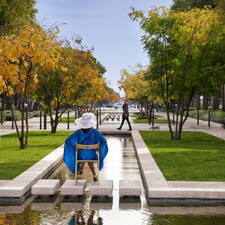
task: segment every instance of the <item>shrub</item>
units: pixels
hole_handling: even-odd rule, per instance
[[[219,123],[225,124],[225,112],[219,111],[211,111],[210,118],[211,116],[211,121]],[[208,111],[206,110],[199,110],[199,119],[207,121],[208,119]],[[196,118],[197,118],[197,110],[194,110],[189,112],[189,117]]]
[[[6,111],[5,111],[1,112],[0,112],[1,113],[2,113],[2,117],[3,123],[6,119]],[[0,121],[2,119],[0,118]],[[1,118],[1,115],[1,114],[0,115]]]
[[[13,119],[11,111],[7,110],[5,111],[6,113],[6,121],[12,121]],[[15,111],[14,110],[15,120],[21,120],[22,116],[21,118],[21,112],[19,111]]]

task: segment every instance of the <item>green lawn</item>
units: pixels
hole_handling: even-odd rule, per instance
[[[148,120],[146,119],[134,119],[133,122],[136,123],[148,123]],[[155,118],[154,123],[168,123],[168,120],[156,119]]]
[[[138,118],[142,116],[138,114],[137,114],[132,114],[131,117],[133,117]],[[155,119],[162,118],[164,116],[160,115],[154,115]]]
[[[184,181],[225,181],[225,141],[205,133],[199,132],[183,132],[182,140],[178,141],[173,141],[170,139],[169,132],[163,131],[157,132],[145,131],[140,132],[152,154],[167,180],[173,181],[177,180]]]
[[[29,132],[29,145],[26,149],[20,150],[19,147],[19,143],[15,132],[12,134],[1,136],[0,155],[0,179],[12,179],[24,171],[45,156],[62,144],[63,144],[65,140],[71,132],[63,131],[59,131],[55,134],[51,134],[50,132],[45,131]]]
[[[68,119],[67,117],[63,117],[65,118],[61,118],[59,122],[62,123],[67,123]],[[74,117],[70,117],[69,120],[70,123],[74,123],[75,122],[75,118]]]

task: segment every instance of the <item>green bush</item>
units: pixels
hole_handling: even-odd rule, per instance
[[[34,117],[39,117],[40,115],[40,111],[34,111],[32,112],[33,116]]]
[[[6,119],[6,112],[4,110],[3,113],[1,111],[0,113],[2,113],[2,117],[3,123]],[[1,114],[0,116],[1,117]],[[1,119],[2,118],[0,118],[0,119]]]
[[[6,113],[6,121],[12,121],[13,119],[11,111],[7,110],[5,111]],[[21,113],[18,111],[14,111],[15,120],[21,120]]]
[[[3,113],[3,121],[12,121],[12,115],[10,110],[5,110]],[[40,113],[39,111],[35,111],[31,112],[28,112],[28,118],[39,117]],[[14,111],[15,118],[16,120],[20,120],[22,119],[22,115],[20,111]]]
[[[40,111],[31,111],[33,112],[29,112],[28,115],[29,118],[38,117],[40,116]]]
[[[211,121],[219,123],[225,124],[225,112],[219,111],[212,111],[210,112],[211,117]],[[199,118],[200,120],[204,120],[207,121],[208,119],[208,110],[199,110]],[[189,112],[189,117],[196,118],[197,118],[197,110],[194,110]]]

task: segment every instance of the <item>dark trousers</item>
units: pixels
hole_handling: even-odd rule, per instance
[[[125,120],[127,120],[128,126],[129,124],[129,129],[131,130],[132,129],[130,124],[129,119],[128,117],[123,117],[122,120],[121,124],[119,128],[120,129],[121,129],[123,125]]]

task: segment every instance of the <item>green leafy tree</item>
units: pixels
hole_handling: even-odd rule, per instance
[[[35,16],[37,12],[35,8],[36,0],[0,0],[0,26],[6,33],[10,32],[25,22],[27,23],[28,22],[35,21]]]
[[[225,79],[224,74],[224,65],[219,62],[215,61],[216,52],[223,41],[224,31],[224,26],[219,15],[216,10],[206,9],[195,9],[185,12],[173,12],[163,7],[161,7],[149,11],[146,17],[142,11],[134,11],[130,14],[133,20],[139,19],[141,27],[145,33],[142,39],[143,45],[149,56],[151,65],[151,69],[148,75],[148,79],[156,81],[155,86],[163,100],[166,108],[171,138],[180,140],[183,126],[187,118],[191,100],[196,93],[201,93],[210,96],[218,92]],[[176,103],[175,114],[176,112],[176,123],[174,129],[171,123],[170,114],[172,101]]]
[[[39,73],[39,85],[36,94],[38,100],[41,106],[42,110],[46,112],[50,116],[51,124],[51,132],[54,133],[56,132],[59,121],[63,113],[67,111],[72,106],[79,103],[80,99],[87,93],[94,84],[95,79],[99,73],[96,67],[96,61],[92,55],[90,51],[86,51],[77,49],[67,46],[62,49],[61,54],[61,59],[56,69],[51,71],[45,70]]]
[[[206,6],[212,6],[210,7],[215,8],[218,2],[217,0],[173,0],[173,4],[171,8],[172,10],[179,11],[186,11],[190,10],[194,8],[204,8]]]

